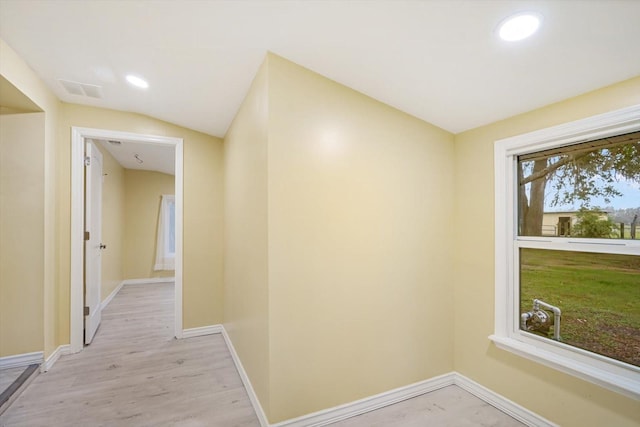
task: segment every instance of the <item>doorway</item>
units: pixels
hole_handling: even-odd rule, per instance
[[[157,147],[171,147],[174,151],[175,165],[175,299],[174,337],[182,338],[182,256],[183,186],[183,140],[179,138],[139,134],[98,129],[72,127],[71,204],[71,289],[70,320],[71,352],[77,352],[82,350],[84,342],[84,308],[86,304],[84,293],[84,281],[85,269],[84,240],[86,227],[84,213],[85,203],[84,190],[86,182],[84,170],[85,153],[84,148],[86,142],[92,140],[114,140],[127,141],[132,143],[153,145]]]
[[[563,216],[559,217],[558,230],[558,236],[570,236],[571,232],[571,217],[561,217]]]

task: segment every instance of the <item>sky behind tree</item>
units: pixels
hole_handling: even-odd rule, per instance
[[[614,187],[624,195],[611,198],[607,201],[600,197],[590,198],[590,207],[612,207],[617,209],[640,208],[640,183],[627,180],[618,176],[619,181],[614,184]],[[552,194],[545,194],[545,212],[576,211],[580,209],[580,201],[576,201],[570,205],[559,205],[551,206]]]

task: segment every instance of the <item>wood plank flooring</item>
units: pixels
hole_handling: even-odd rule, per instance
[[[221,334],[181,340],[173,340],[173,284],[125,285],[102,313],[102,323],[93,343],[78,354],[62,357],[49,372],[40,375],[35,380],[0,418],[0,426],[230,426],[244,427],[260,426]]]
[[[492,406],[462,389],[452,385],[393,405],[333,424],[332,427],[384,427],[391,426],[414,427],[434,426],[441,427],[523,427],[523,424]]]
[[[180,340],[173,339],[173,285],[169,284],[125,285],[102,313],[102,323],[92,344],[77,354],[62,357],[48,373],[40,374],[0,418],[0,427],[29,426],[104,426],[259,427],[259,423],[221,334]],[[335,427],[413,426],[475,426],[520,427],[520,423],[459,388],[452,386],[334,424]]]

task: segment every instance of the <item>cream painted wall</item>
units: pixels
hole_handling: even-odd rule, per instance
[[[175,271],[154,271],[156,252],[157,229],[158,225],[161,200],[162,194],[171,195],[175,194],[175,176],[158,172],[126,169],[124,173],[125,199],[124,244],[124,279],[135,279],[157,277],[174,277]]]
[[[42,110],[5,78],[0,75],[0,115],[5,114],[19,114],[37,112],[42,112]]]
[[[44,152],[43,177],[44,181],[43,244],[43,280],[42,285],[43,293],[43,343],[39,348],[44,350],[45,357],[51,354],[60,343],[57,337],[60,301],[58,291],[62,285],[57,279],[58,262],[57,243],[58,235],[57,230],[56,187],[56,164],[57,158],[56,147],[59,101],[34,72],[4,40],[0,39],[0,75],[26,96],[44,112],[44,141],[43,148]]]
[[[487,338],[493,332],[494,318],[494,249],[493,144],[496,140],[583,118],[640,103],[640,76],[636,78],[537,110],[457,135],[455,143],[456,199],[455,219],[457,224],[468,224],[471,215],[473,225],[456,228],[455,275],[455,369],[492,390],[563,426],[640,426],[640,404],[636,401],[496,348]]]
[[[222,253],[223,249],[223,194],[223,147],[220,139],[141,115],[98,108],[62,103],[60,109],[59,132],[56,150],[58,154],[57,198],[58,220],[57,224],[59,263],[59,295],[58,342],[69,343],[70,211],[70,167],[71,127],[75,126],[123,131],[145,134],[179,137],[184,139],[184,163],[183,294],[183,328],[190,328],[222,323],[223,283]]]
[[[225,166],[225,272],[224,317],[225,327],[241,359],[263,408],[268,412],[269,404],[269,325],[267,203],[267,166],[268,112],[267,61],[258,72],[249,91],[226,136],[224,156]]]
[[[44,147],[45,113],[31,113],[29,114],[0,115],[0,357],[38,351],[42,351],[44,347],[43,299],[44,287]]]
[[[124,237],[124,198],[124,181],[125,171],[115,159],[100,143],[96,144],[103,156],[102,216],[102,242],[108,247],[101,252],[102,259],[101,278],[101,300],[107,298],[119,285],[124,278],[123,269]]]
[[[453,291],[451,283],[453,184],[453,135],[274,55],[269,55],[269,135],[268,176],[270,343],[271,374],[270,421],[279,421],[348,402],[449,372],[453,369]]]
[[[453,135],[407,115],[276,56],[268,55],[225,140],[225,241],[225,324],[270,422],[276,422],[351,401],[452,371],[453,367],[453,290],[450,284],[453,170]]]

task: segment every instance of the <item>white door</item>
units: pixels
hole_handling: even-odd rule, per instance
[[[101,321],[101,252],[104,247],[101,241],[102,168],[102,154],[92,142],[86,142],[85,149],[86,162],[85,175],[85,302],[85,344],[91,343]]]

